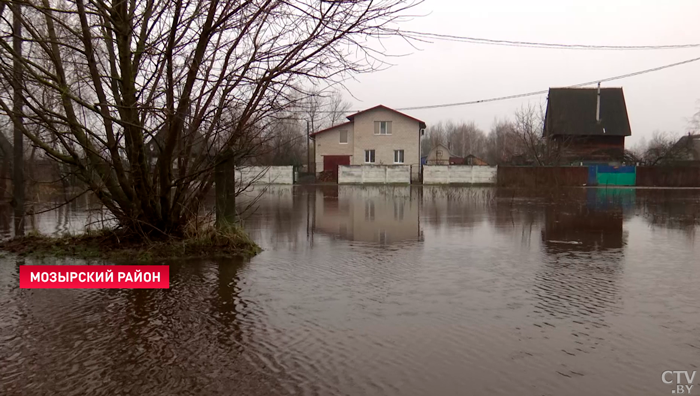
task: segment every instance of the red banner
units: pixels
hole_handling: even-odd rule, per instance
[[[20,265],[20,288],[25,289],[39,288],[68,289],[121,288],[138,289],[169,289],[169,266],[163,265],[112,265],[108,266],[88,265]]]

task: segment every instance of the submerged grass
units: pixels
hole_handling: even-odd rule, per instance
[[[261,252],[261,248],[251,239],[239,225],[232,225],[218,228],[211,225],[194,230],[188,230],[182,238],[173,237],[164,240],[148,241],[129,234],[122,234],[111,230],[93,231],[78,235],[68,235],[57,237],[40,235],[36,233],[14,238],[0,243],[0,250],[18,255],[38,258],[57,257],[63,258],[68,257],[84,259],[101,259],[113,261],[149,262],[162,260],[191,258],[236,257],[250,258]]]

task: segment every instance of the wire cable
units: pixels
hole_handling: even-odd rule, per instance
[[[400,111],[431,109],[471,105],[533,96],[540,95],[548,93],[549,89],[541,90],[518,94],[490,98],[461,102],[438,104],[432,105],[416,106],[398,107],[394,109]],[[629,73],[590,81],[567,86],[563,88],[573,88],[582,87],[599,83],[608,82],[627,78],[658,71],[691,63],[700,61],[700,57],[690,59],[639,71]],[[326,114],[333,113],[332,111],[317,110],[317,114]],[[307,111],[303,109],[289,111],[292,113],[303,113]],[[354,114],[362,110],[351,110],[342,114]]]
[[[549,43],[493,39],[452,35],[413,31],[399,31],[403,34],[416,39],[429,39],[442,41],[461,42],[475,44],[533,48],[569,50],[668,50],[695,48],[700,47],[700,43],[677,44],[667,45],[602,45],[580,44]]]
[[[526,97],[539,95],[548,93],[549,89],[519,94],[484,99],[462,102],[420,106],[414,106],[397,108],[395,109],[400,111],[429,109],[460,106],[477,104]],[[582,87],[599,83],[612,81],[631,77],[666,69],[694,62],[700,61],[700,57],[697,57],[683,61],[644,70],[611,77],[591,81],[567,86],[564,88],[571,88]]]

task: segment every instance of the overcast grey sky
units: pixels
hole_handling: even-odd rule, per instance
[[[359,76],[346,84],[357,100],[350,98],[354,109],[361,109],[380,104],[395,108],[476,100],[570,85],[655,67],[700,56],[700,48],[672,50],[638,51],[579,51],[505,47],[449,42],[420,43],[417,51],[393,39],[385,44],[391,54],[403,53],[407,56],[390,60],[395,65],[388,70]],[[428,14],[401,25],[406,30],[497,39],[544,42],[607,45],[658,45],[700,43],[700,0],[594,0],[578,1],[556,0],[499,0],[487,1],[427,0],[416,9],[416,14]],[[687,133],[689,118],[697,111],[700,97],[700,61],[673,68],[603,84],[608,87],[623,86],[632,128],[632,136],[627,145],[635,144],[643,136],[650,137],[655,130]],[[546,95],[459,107],[425,110],[412,110],[407,113],[432,124],[442,121],[474,121],[487,132],[495,119],[510,116],[519,107],[529,102],[544,103]]]

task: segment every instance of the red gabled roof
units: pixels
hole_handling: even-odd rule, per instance
[[[332,126],[328,128],[310,134],[310,136],[314,136],[319,134],[336,128],[342,126],[347,125],[352,123],[352,121],[348,121],[346,122]]]
[[[364,110],[358,112],[347,117],[347,119],[352,121],[354,117],[360,114],[377,109],[381,108],[384,109],[391,111],[408,118],[415,121],[419,123],[421,128],[425,128],[425,122],[398,111],[390,108],[383,105],[377,105],[377,106]]]
[[[419,128],[425,128],[426,126],[425,122],[398,111],[390,108],[383,105],[377,105],[377,106],[364,110],[360,111],[349,116],[346,118],[350,121],[330,127],[313,133],[309,136],[314,136],[324,132],[326,132],[335,128],[353,123],[354,117],[360,114],[380,108],[388,110],[403,116],[419,123]]]

